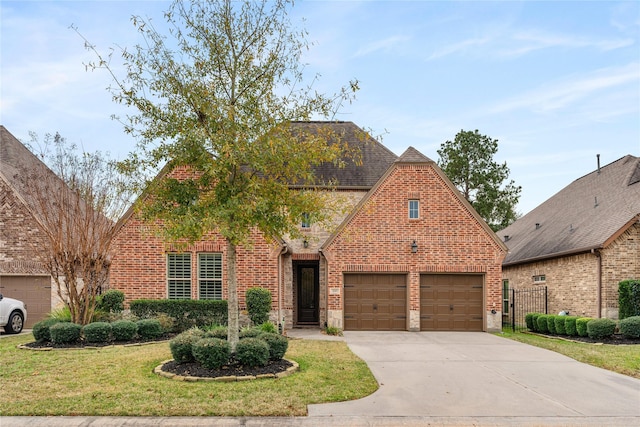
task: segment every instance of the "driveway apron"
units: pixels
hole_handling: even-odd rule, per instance
[[[379,390],[360,400],[308,406],[309,416],[370,416],[491,417],[640,417],[640,380],[581,363],[557,353],[485,333],[445,332],[344,332],[345,338],[351,350],[366,362],[380,385]]]

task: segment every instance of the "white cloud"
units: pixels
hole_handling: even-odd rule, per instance
[[[397,35],[398,36],[393,36],[380,40],[370,43],[361,48],[355,53],[354,57],[359,57],[364,56],[381,51],[385,53],[388,53],[394,49],[400,44],[402,44],[410,40],[410,37]]]

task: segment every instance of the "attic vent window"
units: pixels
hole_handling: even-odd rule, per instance
[[[301,228],[310,228],[311,226],[311,222],[310,215],[307,213],[303,213],[302,218]]]
[[[412,199],[414,200],[409,200],[408,208],[409,212],[409,219],[419,219],[419,200],[418,200]]]
[[[533,282],[536,283],[542,283],[546,282],[546,276],[544,275],[534,275],[533,278]]]

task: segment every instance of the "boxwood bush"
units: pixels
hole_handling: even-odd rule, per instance
[[[270,356],[269,347],[267,343],[261,339],[257,338],[246,338],[240,340],[236,346],[236,350],[235,357],[238,362],[243,365],[252,367],[257,366],[263,366],[267,364]]]
[[[260,325],[268,321],[271,308],[272,299],[271,298],[271,292],[267,289],[260,287],[255,287],[247,289],[245,296],[248,314],[254,325]]]
[[[153,339],[161,337],[164,333],[161,323],[156,319],[143,319],[136,322],[137,324],[137,332],[139,336],[143,339]]]
[[[525,316],[525,322],[527,329],[531,330],[529,331],[534,331],[534,321],[535,315],[538,313],[527,313]]]
[[[555,315],[546,315],[548,333],[552,334],[556,334],[555,321]]]
[[[594,319],[588,317],[584,317],[582,318],[578,318],[576,321],[576,328],[578,336],[582,337],[586,337],[588,335],[587,330],[587,325],[589,321],[593,320]]]
[[[218,369],[228,363],[231,354],[229,342],[216,338],[203,338],[192,343],[192,353],[196,361],[208,369]]]
[[[194,343],[204,338],[205,332],[197,328],[192,328],[178,335],[170,341],[170,350],[175,361],[180,364],[195,361],[195,358],[193,354],[192,349]]]
[[[247,338],[256,338],[260,336],[263,332],[262,331],[259,327],[252,327],[250,328],[243,328],[239,333],[239,337],[240,339]]]
[[[624,337],[629,338],[640,338],[640,316],[633,316],[622,319],[619,324],[620,332]]]
[[[135,322],[128,320],[119,320],[112,323],[111,322],[113,340],[118,341],[129,341],[133,340],[137,333],[138,326]]]
[[[539,332],[538,323],[537,325],[537,320],[539,316],[543,315],[543,313],[532,313],[531,318],[532,326],[531,324],[532,328],[531,330],[534,332]]]
[[[590,338],[599,339],[609,337],[613,335],[615,331],[616,325],[616,321],[606,318],[599,318],[591,320],[587,324],[587,333]]]
[[[229,339],[228,338],[228,328],[225,326],[214,326],[205,332],[205,337],[217,338],[225,340]]]
[[[576,323],[576,322],[578,318],[575,316],[565,316],[564,327],[565,325],[565,331],[566,335],[571,336],[577,336]]]
[[[536,319],[537,328],[537,332],[543,333],[547,333],[549,332],[547,319],[549,315],[541,314],[543,315],[539,315]]]
[[[555,330],[558,335],[567,335],[566,332],[566,328],[565,324],[567,316],[561,315],[555,315],[554,318],[554,322]]]
[[[619,319],[623,319],[640,315],[640,280],[626,280],[619,283],[618,291],[619,315]]]
[[[51,341],[50,331],[50,327],[58,323],[61,323],[62,321],[56,318],[49,318],[38,322],[33,326],[32,331],[34,337],[36,341],[41,342],[46,342]]]
[[[227,321],[227,301],[221,300],[137,300],[131,301],[130,305],[131,313],[140,318],[156,318],[158,314],[163,313],[174,319],[173,332],[181,332],[195,326],[203,328],[207,325],[216,324],[226,325]]]
[[[266,342],[269,348],[269,359],[274,360],[279,360],[283,358],[288,348],[288,339],[281,335],[274,333],[263,333],[260,337],[260,339]]]
[[[110,323],[104,322],[94,322],[86,325],[82,328],[82,330],[85,340],[90,343],[105,343],[110,341],[111,337],[112,327]]]
[[[107,313],[121,313],[124,309],[124,305],[125,295],[121,290],[111,289],[98,296],[96,299],[96,310],[103,311]]]
[[[53,325],[49,328],[50,334],[51,342],[55,344],[67,344],[76,342],[80,340],[82,330],[82,326],[78,324],[67,322],[61,322]]]

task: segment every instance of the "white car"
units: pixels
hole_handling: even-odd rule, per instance
[[[27,319],[27,313],[25,304],[21,301],[11,298],[4,297],[0,293],[0,327],[3,327],[5,332],[9,334],[17,334],[21,332]]]

